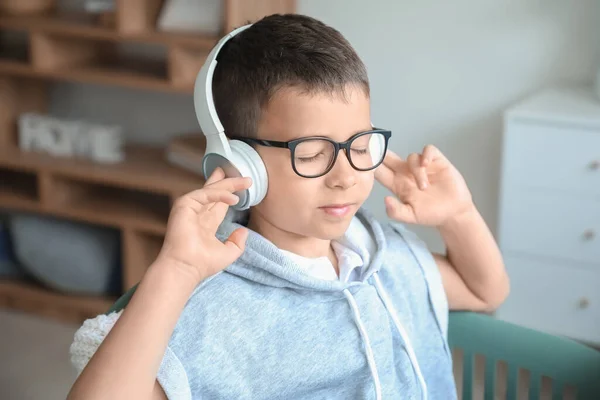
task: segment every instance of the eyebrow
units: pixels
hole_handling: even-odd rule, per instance
[[[332,139],[333,135],[322,132],[318,132],[305,136],[300,136],[294,137],[290,140],[295,140],[307,137],[320,137]],[[376,129],[375,127],[371,126],[367,127],[369,128],[357,130],[352,132],[347,138],[348,139],[357,134],[369,131]]]

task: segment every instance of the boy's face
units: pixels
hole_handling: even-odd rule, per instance
[[[374,171],[359,172],[351,166],[343,149],[339,152],[332,169],[325,175],[315,178],[307,178],[297,175],[292,168],[290,149],[261,146],[255,146],[265,164],[269,178],[267,195],[263,201],[252,209],[252,224],[304,237],[311,237],[327,240],[338,238],[344,234],[353,216],[369,195],[374,181]],[[309,95],[293,87],[281,89],[275,94],[262,114],[258,129],[258,139],[285,141],[312,136],[324,136],[339,142],[347,141],[351,136],[371,129],[369,99],[359,87],[349,86],[345,97],[323,93]]]

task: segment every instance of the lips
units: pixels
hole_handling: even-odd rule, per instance
[[[331,204],[320,207],[321,208],[340,208],[350,206],[354,204],[355,203],[345,203],[341,204]]]
[[[331,216],[338,217],[342,217],[347,215],[351,210],[354,204],[355,203],[346,203],[342,204],[332,204],[320,207],[318,207],[327,214]]]

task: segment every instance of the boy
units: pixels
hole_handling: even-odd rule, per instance
[[[229,40],[220,53],[212,87],[216,110],[226,132],[252,144],[264,163],[268,178],[267,196],[239,221],[224,220],[229,206],[237,203],[236,193],[253,185],[249,178],[231,178],[218,168],[202,188],[178,199],[171,213],[163,247],[123,312],[86,321],[76,336],[72,348],[73,362],[82,371],[68,398],[154,399],[364,399],[451,399],[456,397],[450,354],[446,340],[448,308],[490,312],[507,297],[508,283],[500,252],[474,204],[463,178],[447,159],[432,145],[404,160],[386,149],[389,132],[371,127],[368,80],[365,67],[346,40],[337,31],[309,17],[297,15],[268,16]],[[385,199],[387,214],[399,223],[379,224],[362,207],[377,179],[395,194]],[[447,246],[447,255],[434,255],[400,223],[437,226]],[[373,138],[384,146],[371,146]]]

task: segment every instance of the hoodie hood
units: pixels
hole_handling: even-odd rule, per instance
[[[380,269],[386,252],[386,241],[384,232],[378,221],[362,207],[355,216],[357,224],[361,229],[361,234],[356,237],[348,237],[348,233],[341,240],[345,245],[350,247],[358,253],[365,251],[355,242],[365,239],[365,235],[375,244],[374,252],[368,255],[368,262],[362,269],[360,281],[344,283],[337,280],[329,281],[318,279],[308,274],[281,251],[271,242],[256,232],[250,230],[246,243],[245,251],[237,261],[224,270],[227,272],[258,283],[269,286],[308,290],[340,292],[349,287],[359,285]],[[220,226],[216,236],[224,242],[234,230],[246,225],[247,219],[245,214],[230,213]]]

